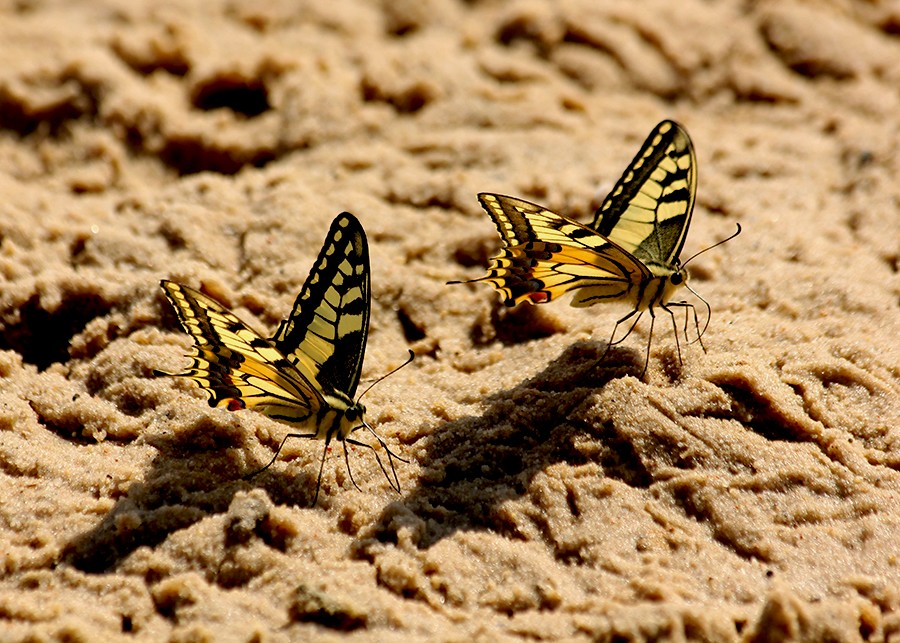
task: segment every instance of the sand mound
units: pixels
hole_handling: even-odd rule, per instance
[[[193,2],[7,2],[0,10],[0,611],[2,640],[304,640],[348,634],[370,640],[627,639],[885,639],[900,635],[900,156],[900,12],[880,3],[772,2],[458,2]],[[247,482],[242,476],[268,462],[287,428],[258,414],[210,409],[195,384],[151,373],[182,368],[189,345],[158,285],[163,277],[203,289],[267,336],[290,310],[335,214],[355,212],[369,235],[374,299],[364,376],[370,382],[416,352],[418,359],[366,395],[370,418],[389,446],[410,461],[396,467],[403,493],[393,493],[371,453],[357,447],[348,454],[358,492],[350,481],[339,444],[328,454],[318,506],[311,507],[322,442],[293,440],[270,470]],[[601,359],[621,307],[570,308],[565,301],[507,310],[487,285],[447,286],[445,281],[480,277],[499,240],[474,195],[481,190],[516,195],[585,222],[658,120],[683,122],[697,147],[700,186],[685,257],[744,227],[743,235],[692,262],[693,286],[713,307],[704,351],[682,339],[680,364],[668,316],[657,318],[647,374],[641,380],[649,323]]]

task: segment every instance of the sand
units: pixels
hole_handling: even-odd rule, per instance
[[[7,2],[0,4],[0,622],[2,641],[575,640],[883,640],[900,636],[900,13],[892,3],[785,2],[403,1]],[[508,310],[488,285],[446,286],[445,281],[479,277],[500,243],[475,197],[480,190],[520,196],[586,222],[654,125],[665,117],[681,121],[693,138],[700,166],[697,203],[683,259],[743,227],[742,235],[692,261],[692,285],[713,308],[703,345],[681,341],[682,362],[666,315],[656,322],[647,374],[641,380],[648,321],[602,359],[610,331],[627,309],[611,305],[576,310],[563,301]],[[372,268],[372,319],[363,378],[368,382],[402,363],[411,347],[418,359],[365,395],[370,419],[389,447],[409,461],[396,463],[402,493],[395,493],[367,449],[351,449],[352,485],[339,444],[327,456],[318,505],[311,506],[323,443],[294,439],[265,474],[241,479],[270,460],[287,428],[255,412],[211,409],[194,383],[151,373],[184,368],[191,341],[180,329],[158,283],[163,277],[205,290],[265,335],[289,312],[335,215],[354,212],[368,231]]]

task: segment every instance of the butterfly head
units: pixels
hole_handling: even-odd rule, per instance
[[[686,286],[689,279],[689,275],[687,269],[683,266],[679,265],[668,269],[660,270],[655,279],[659,285],[656,289],[650,288],[646,291],[645,299],[638,307],[642,309],[668,303],[682,287]]]
[[[365,405],[358,401],[350,404],[343,413],[343,422],[346,427],[348,427],[347,434],[352,431],[363,427],[366,423],[365,419],[366,409]]]
[[[366,425],[366,408],[362,403],[355,401],[342,393],[336,392],[327,400],[328,404],[333,413],[330,429],[325,432],[340,440],[344,440],[353,432]]]
[[[668,276],[668,288],[673,290],[686,285],[689,279],[689,274],[687,268],[679,265],[676,270]]]

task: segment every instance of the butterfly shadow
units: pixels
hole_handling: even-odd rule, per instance
[[[357,546],[359,555],[365,558],[368,546],[376,542],[397,544],[399,530],[410,530],[418,547],[428,548],[459,530],[484,530],[518,537],[515,526],[505,519],[501,508],[504,502],[525,496],[533,477],[560,461],[574,467],[599,460],[605,474],[636,486],[649,486],[650,476],[641,464],[631,444],[581,418],[584,405],[610,381],[626,375],[638,376],[643,367],[643,355],[632,349],[615,347],[608,351],[604,342],[580,341],[567,348],[542,371],[518,385],[490,396],[483,415],[463,417],[434,429],[427,439],[419,485],[388,506],[370,528],[358,535]],[[596,444],[584,447],[585,439],[596,441],[601,431],[603,444],[598,457]]]
[[[154,547],[162,543],[172,534],[187,528],[211,514],[224,514],[228,511],[236,492],[253,488],[254,483],[243,480],[242,476],[258,467],[245,461],[244,455],[250,450],[248,443],[251,439],[237,415],[223,414],[217,417],[204,413],[189,427],[166,435],[147,437],[146,443],[158,450],[142,481],[131,484],[114,506],[96,526],[69,542],[63,552],[62,560],[85,573],[104,573],[115,569],[139,547]],[[280,484],[271,483],[268,490],[273,502],[294,502],[297,488],[307,488],[315,484],[316,476],[293,470]]]

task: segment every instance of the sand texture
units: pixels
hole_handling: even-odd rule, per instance
[[[586,640],[887,640],[900,636],[900,10],[894,2],[807,1],[457,0],[67,1],[1,0],[0,22],[0,641]],[[622,306],[569,307],[567,300],[507,310],[491,286],[445,284],[482,275],[500,240],[475,196],[483,191],[519,196],[586,222],[660,119],[679,120],[693,137],[699,165],[698,201],[682,259],[744,228],[740,236],[692,261],[692,285],[712,306],[704,347],[681,340],[681,364],[668,315],[657,317],[647,373],[641,378],[650,320],[601,360]],[[349,452],[353,488],[339,443],[327,455],[318,505],[312,506],[323,442],[293,439],[270,470],[248,481],[243,476],[268,462],[288,428],[254,412],[211,409],[195,383],[152,373],[185,368],[190,345],[158,283],[165,278],[204,290],[268,337],[290,310],[335,216],[346,209],[359,217],[369,237],[373,296],[364,383],[400,365],[411,348],[418,358],[366,394],[369,419],[395,453],[401,493],[393,492],[369,449]]]

